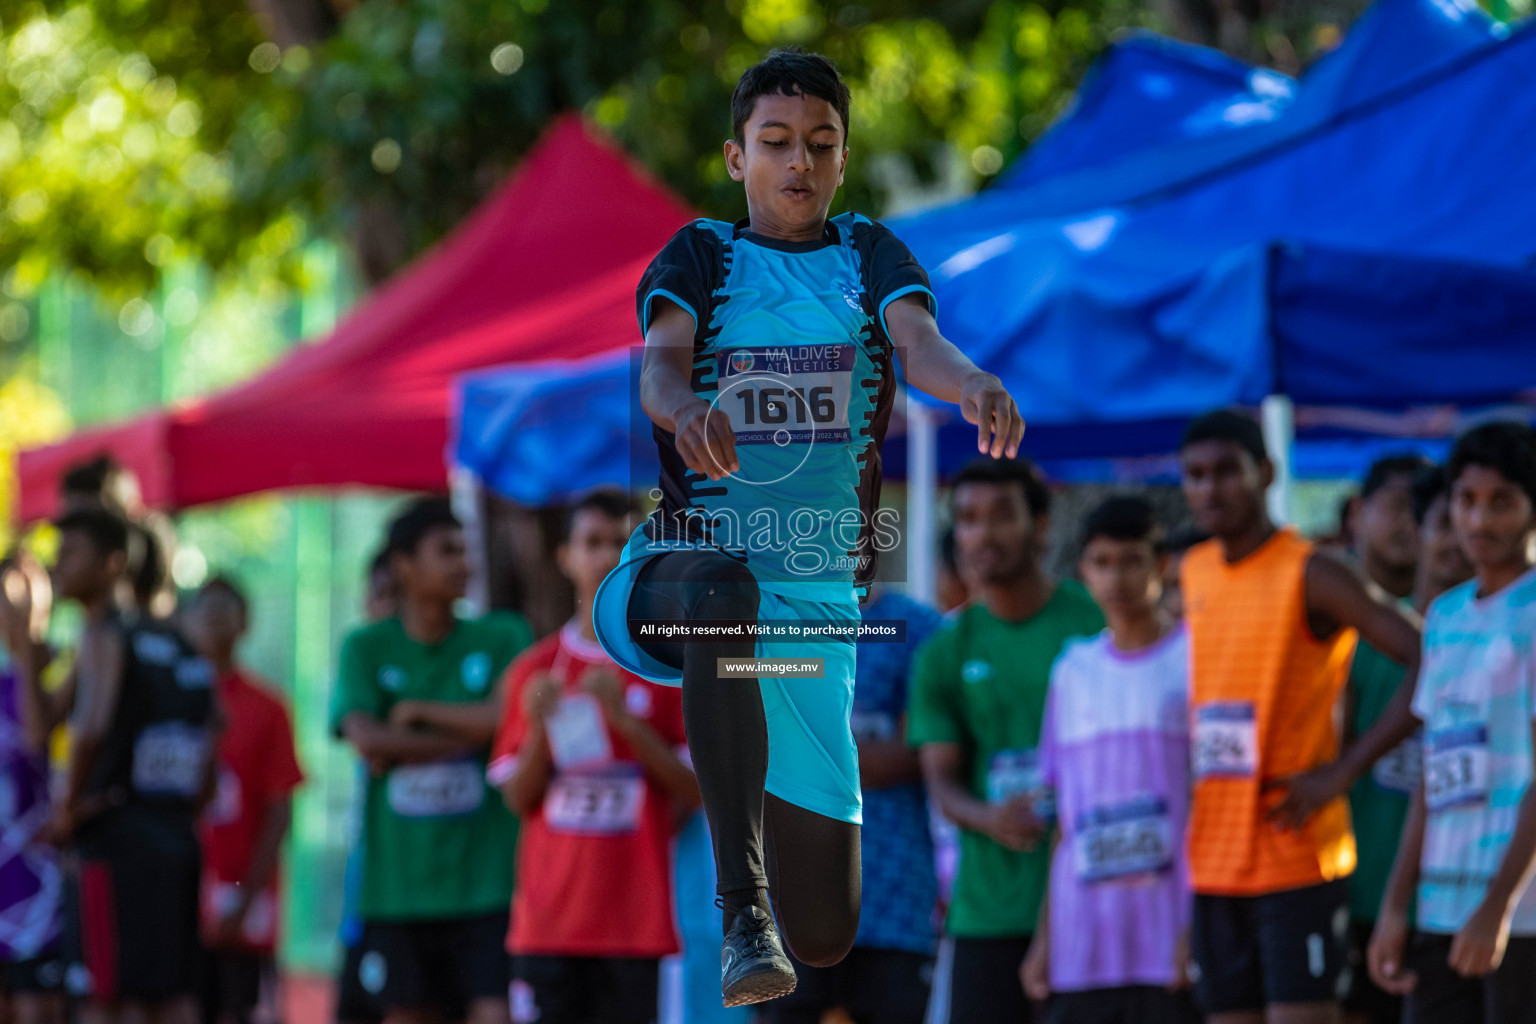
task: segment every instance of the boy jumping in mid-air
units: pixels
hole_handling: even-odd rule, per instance
[[[897,386],[893,358],[899,352],[907,385],[961,406],[965,419],[978,425],[978,448],[996,457],[1016,453],[1024,425],[999,379],[978,369],[937,331],[926,274],[891,232],[856,213],[827,218],[847,162],[849,93],[830,60],[811,54],[780,50],[743,74],[732,99],[733,135],[724,145],[727,169],[745,188],[749,217],[735,225],[700,219],[679,231],[650,265],[638,288],[638,315],[646,344],[639,393],[659,447],[661,507],[634,535],[595,600],[598,637],[617,663],[646,678],[682,686],[688,737],[715,846],[725,937],[721,990],[728,1006],[756,1002],[792,991],[796,979],[773,920],[768,894],[794,954],[812,967],[837,963],[856,938],[859,905],[861,800],[854,738],[850,730],[854,661],[853,636],[818,643],[757,641],[750,629],[763,621],[857,624],[859,591],[873,579],[878,510],[881,444]],[[821,678],[784,678],[755,671],[723,675],[716,661],[776,655],[822,659]],[[642,631],[658,620],[711,620],[733,627],[722,643],[661,640]]]

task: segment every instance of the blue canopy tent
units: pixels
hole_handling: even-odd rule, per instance
[[[1474,10],[1428,0],[1384,0],[1365,16],[1344,45],[1305,77],[1293,101],[1274,119],[1223,134],[1179,139],[1023,187],[1000,187],[964,203],[891,223],[933,273],[944,333],[1012,386],[1033,417],[1031,452],[1064,458],[1144,455],[1168,450],[1176,426],[1201,409],[1228,402],[1254,404],[1282,389],[1298,403],[1377,404],[1463,399],[1366,389],[1356,374],[1325,394],[1307,394],[1308,373],[1281,382],[1280,368],[1302,369],[1322,351],[1392,352],[1386,333],[1375,330],[1400,296],[1425,288],[1443,296],[1437,309],[1447,313],[1470,278],[1513,292],[1499,306],[1518,324],[1528,273],[1498,273],[1526,266],[1536,248],[1536,210],[1525,183],[1536,166],[1536,103],[1528,69],[1536,64],[1536,34],[1530,27],[1512,36]],[[1424,326],[1438,335],[1440,364],[1425,378],[1444,386],[1471,371],[1463,351],[1452,354],[1448,342],[1488,346],[1483,361],[1503,367],[1493,383],[1507,388],[1524,352],[1490,335],[1470,340],[1443,317]],[[1305,273],[1305,263],[1338,253],[1333,269],[1369,277],[1349,309],[1327,290],[1328,272]],[[1376,59],[1361,37],[1388,56]]]
[[[1303,467],[1310,451],[1337,471],[1341,455],[1365,432],[1335,407],[1395,409],[1418,403],[1472,407],[1516,400],[1536,384],[1536,206],[1528,192],[1536,171],[1536,28],[1509,33],[1469,6],[1446,0],[1383,0],[1290,93],[1219,56],[1135,37],[1111,49],[1071,113],[997,187],[959,204],[890,222],[932,273],[943,333],[1008,385],[1031,421],[1026,450],[1055,471],[1171,452],[1187,418],[1211,407],[1287,395],[1296,406]],[[609,425],[563,416],[559,445],[497,454],[460,436],[459,459],[525,500],[557,500],[592,483],[629,479],[630,441],[617,439],[632,417],[626,366],[566,366],[582,379],[541,378],[496,417],[507,440],[541,425],[529,413],[568,408],[561,396],[584,388],[627,398],[588,409]],[[1136,76],[1155,73],[1171,80],[1173,123],[1128,146],[1115,127],[1150,110]],[[948,467],[974,453],[974,428],[959,424],[926,441]],[[490,403],[497,386],[477,377],[461,388],[466,429],[472,401]],[[593,432],[586,467],[570,457],[572,431]],[[1212,130],[1213,111],[1265,104]],[[886,446],[891,476],[906,470],[901,445]],[[539,488],[540,462],[560,464],[559,480]],[[1393,420],[1404,434],[1423,432],[1424,415]],[[1109,146],[1094,153],[1096,120]],[[914,486],[933,469],[913,466]]]

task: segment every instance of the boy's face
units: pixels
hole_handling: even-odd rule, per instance
[[[395,555],[394,568],[402,595],[428,602],[452,602],[464,597],[467,591],[470,573],[464,536],[462,528],[444,525],[431,529],[420,541],[412,553]]]
[[[596,508],[586,508],[575,516],[568,538],[557,550],[557,560],[563,574],[571,581],[579,596],[587,598],[594,594],[604,578],[619,564],[622,550],[634,527],[628,519],[615,518]]]
[[[1413,518],[1410,476],[1397,475],[1360,502],[1354,521],[1357,539],[1363,554],[1392,569],[1410,571],[1416,567],[1419,556],[1418,528]]]
[[[1107,615],[1115,614],[1143,616],[1152,613],[1162,594],[1161,561],[1155,552],[1152,543],[1146,540],[1121,540],[1097,535],[1087,543],[1080,561],[1080,571],[1085,585],[1096,602]]]
[[[225,590],[213,589],[201,591],[186,613],[184,623],[187,636],[199,653],[211,659],[231,655],[246,630],[246,616],[241,604]]]
[[[954,492],[954,528],[957,562],[965,567],[969,578],[979,584],[1006,583],[1024,575],[1037,555],[1036,534],[1043,531],[1046,520],[1032,517],[1023,488],[1017,484],[972,481],[959,485]]]
[[[847,157],[842,120],[829,102],[814,96],[774,94],[759,96],[739,142],[733,138],[725,143],[726,166],[733,180],[744,182],[753,230],[773,236],[797,239],[819,237],[838,186],[842,184]]]
[[[1453,483],[1451,493],[1451,516],[1457,538],[1478,573],[1524,561],[1532,532],[1536,527],[1536,512],[1528,495],[1496,469],[1475,464],[1467,466]]]
[[[54,591],[63,600],[90,600],[110,590],[125,569],[126,557],[123,553],[104,554],[89,534],[80,530],[66,530],[60,537],[56,560],[51,572]]]
[[[1474,570],[1460,544],[1452,521],[1449,495],[1442,493],[1434,499],[1426,511],[1425,518],[1421,531],[1422,558],[1428,584],[1435,595],[1461,583],[1472,577]]]
[[[1223,440],[1208,440],[1190,444],[1181,453],[1181,482],[1184,495],[1193,516],[1202,529],[1216,537],[1233,537],[1251,526],[1260,511],[1264,495],[1273,479],[1273,469],[1269,462],[1255,460],[1239,443]]]

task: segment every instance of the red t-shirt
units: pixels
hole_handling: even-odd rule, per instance
[[[650,958],[676,953],[679,948],[674,926],[670,867],[671,809],[666,793],[645,776],[630,745],[609,726],[594,699],[581,690],[580,679],[594,665],[603,665],[620,676],[629,712],[651,726],[673,748],[685,744],[680,690],[651,683],[618,668],[595,641],[586,640],[570,624],[517,657],[508,670],[503,717],[488,768],[489,782],[498,786],[511,775],[527,728],[522,693],[535,673],[547,672],[562,684],[562,707],[546,723],[557,765],[539,812],[522,822],[507,949],[515,954]]]
[[[297,762],[289,713],[278,698],[237,671],[220,681],[220,695],[227,724],[220,741],[217,793],[203,817],[201,830],[203,853],[202,916],[205,932],[210,933],[213,926],[239,897],[238,885],[248,869],[266,815],[273,802],[287,798],[304,779]],[[253,899],[243,926],[244,946],[253,952],[270,953],[275,948],[278,918],[278,886],[276,876],[267,888]]]

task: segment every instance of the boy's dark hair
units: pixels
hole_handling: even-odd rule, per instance
[[[1410,491],[1413,515],[1417,524],[1423,527],[1431,506],[1442,496],[1449,492],[1449,484],[1444,467],[1436,464],[1428,464],[1416,474],[1410,486]]]
[[[248,600],[243,590],[234,580],[227,576],[219,575],[210,579],[198,590],[195,600],[211,594],[221,594],[233,600],[239,609],[242,615],[249,615],[249,605]]]
[[[441,528],[462,528],[462,524],[454,514],[448,499],[440,497],[425,497],[413,501],[390,522],[387,532],[386,550],[390,554],[414,555],[425,537],[433,530]]]
[[[1424,470],[1434,465],[1427,457],[1417,453],[1400,453],[1379,458],[1369,468],[1360,488],[1360,499],[1366,500],[1397,477],[1406,475],[1411,480]]]
[[[577,518],[583,511],[594,510],[613,519],[623,520],[639,511],[638,502],[627,492],[614,488],[599,488],[585,494],[569,507],[563,520],[560,543],[568,542]]]
[[[1476,465],[1495,470],[1524,491],[1536,505],[1536,434],[1530,427],[1511,421],[1500,421],[1485,424],[1468,431],[1459,438],[1446,465],[1447,482],[1453,486],[1467,466]]]
[[[74,465],[63,474],[60,484],[62,492],[68,494],[89,495],[107,501],[111,500],[109,493],[113,478],[123,470],[120,464],[110,455],[103,453],[87,461]]]
[[[1246,411],[1235,409],[1221,409],[1204,414],[1190,423],[1186,430],[1180,447],[1181,451],[1199,443],[1210,441],[1222,441],[1236,443],[1257,462],[1262,463],[1268,460],[1262,429],[1257,419]]]
[[[120,553],[127,554],[129,550],[130,525],[124,518],[104,508],[80,508],[67,513],[53,522],[59,533],[78,532],[87,536],[99,553],[104,556]]]
[[[148,602],[163,588],[170,576],[170,567],[168,553],[159,533],[153,528],[143,523],[129,521],[130,538],[127,574],[136,598],[141,602]]]
[[[744,129],[751,116],[758,98],[767,95],[806,96],[820,98],[832,106],[841,119],[844,144],[848,138],[850,94],[834,63],[823,55],[806,52],[797,47],[774,49],[762,62],[747,69],[739,79],[732,96],[733,136],[738,143],[744,142]]]
[[[1080,544],[1085,549],[1092,540],[1100,538],[1122,541],[1145,541],[1151,544],[1154,552],[1160,554],[1164,549],[1164,530],[1158,522],[1151,503],[1139,495],[1117,495],[1108,498],[1087,515],[1084,521]]]
[[[1050,490],[1037,466],[1026,458],[1017,459],[980,457],[965,465],[953,479],[954,490],[966,483],[1018,484],[1023,490],[1031,516],[1037,519],[1049,514],[1051,502]]]
[[[370,579],[378,573],[392,571],[391,558],[392,552],[387,543],[378,549],[369,562],[366,579]]]

